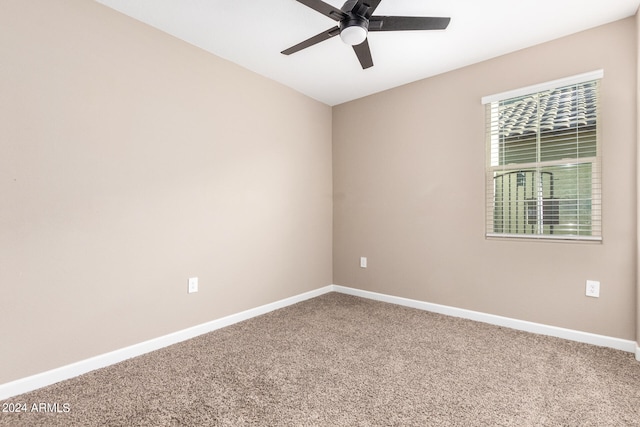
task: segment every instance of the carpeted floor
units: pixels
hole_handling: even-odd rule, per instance
[[[640,365],[630,353],[532,334],[336,293],[330,293],[133,359],[5,401],[0,404],[27,404],[27,412],[0,413],[0,426],[443,426],[640,426]],[[32,412],[32,404],[46,403],[60,412]]]

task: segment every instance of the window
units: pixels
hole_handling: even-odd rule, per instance
[[[491,237],[507,237],[586,240],[601,240],[601,188],[599,128],[599,88],[602,70],[520,90],[483,98],[486,108],[486,236]]]

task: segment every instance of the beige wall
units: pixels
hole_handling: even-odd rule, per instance
[[[330,284],[332,268],[331,108],[88,0],[0,1],[0,257],[0,384],[120,348]],[[187,295],[187,279],[192,275],[200,278],[200,293]]]
[[[636,123],[637,129],[636,136],[637,140],[636,147],[636,203],[637,201],[636,213],[636,303],[636,359],[640,361],[640,169],[640,79],[640,12],[637,12],[635,17],[636,33],[636,48],[635,52],[637,64],[636,111]]]
[[[636,51],[635,18],[624,20],[335,107],[333,111],[334,229],[334,283],[368,290],[630,340],[636,340],[635,254],[636,206]],[[599,69],[604,69],[602,93],[603,203],[603,244],[487,240],[484,236],[484,175],[485,153],[483,96]],[[601,280],[601,298],[585,297],[586,279]],[[359,269],[359,256],[368,256],[368,269]]]

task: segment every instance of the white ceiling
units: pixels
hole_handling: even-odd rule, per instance
[[[281,51],[336,25],[335,21],[294,0],[95,0],[101,3],[221,57],[292,88],[324,103],[334,105],[491,58],[580,31],[634,15],[639,7],[639,0],[383,0],[373,15],[426,16],[451,17],[451,23],[445,31],[410,31],[369,33],[369,40],[374,66],[366,70],[362,69],[351,47],[343,44],[338,36],[289,56],[281,55]],[[324,0],[335,7],[341,8],[343,0]]]

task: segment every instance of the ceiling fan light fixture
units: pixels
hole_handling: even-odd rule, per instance
[[[340,36],[342,40],[345,44],[352,45],[358,45],[364,42],[367,37],[367,30],[365,27],[358,25],[353,25],[342,28],[340,32]]]

